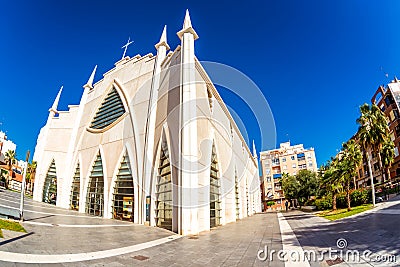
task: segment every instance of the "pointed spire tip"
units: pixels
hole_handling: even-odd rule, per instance
[[[60,98],[63,88],[63,84],[60,88],[58,93],[54,101],[52,106],[49,111],[57,112],[58,105]]]
[[[86,88],[84,87],[89,87],[91,90],[93,87],[93,83],[95,75],[97,69],[97,65],[96,64],[89,78],[87,83],[82,87]]]
[[[186,13],[185,16],[182,30],[177,33],[180,39],[182,39],[183,33],[188,32],[192,33],[194,37],[195,40],[199,38],[195,30],[193,29],[190,16],[189,11],[190,10],[186,9]]]
[[[163,29],[163,31],[160,38],[159,42],[155,45],[156,49],[157,49],[162,45],[166,47],[168,51],[170,48],[167,42],[167,25],[165,25]]]

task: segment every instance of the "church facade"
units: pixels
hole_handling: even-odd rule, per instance
[[[157,52],[155,56],[148,54],[144,56],[126,57],[115,63],[115,67],[104,74],[102,79],[94,83],[96,67],[85,85],[79,105],[70,105],[68,111],[58,111],[57,107],[62,92],[61,88],[50,110],[46,125],[40,130],[33,159],[38,162],[35,182],[34,199],[95,216],[131,221],[135,223],[161,227],[184,235],[193,234],[249,216],[261,210],[260,185],[256,152],[251,153],[235,122],[208,75],[195,55],[195,41],[198,36],[191,23],[188,11],[182,29],[177,33],[182,43],[173,51],[169,51],[165,26],[159,42],[155,45]]]

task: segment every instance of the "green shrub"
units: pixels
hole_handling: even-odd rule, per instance
[[[271,206],[275,205],[275,202],[273,201],[268,201],[267,204],[267,206]]]
[[[351,192],[351,205],[354,206],[360,206],[358,205],[366,204],[372,201],[372,195],[371,190],[363,189],[358,189]]]
[[[329,198],[322,198],[320,199],[316,199],[315,202],[315,206],[316,206],[318,210],[322,210],[331,209],[332,207],[332,200]]]
[[[315,199],[312,199],[308,200],[305,202],[305,206],[315,206]]]

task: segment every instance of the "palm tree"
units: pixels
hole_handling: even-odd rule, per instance
[[[389,137],[388,139],[386,139],[382,146],[380,154],[381,160],[382,160],[383,174],[385,174],[387,179],[390,180],[390,168],[394,160],[395,153],[394,152],[394,148],[395,146],[393,142]]]
[[[35,161],[30,162],[32,163],[28,163],[26,178],[26,182],[30,185],[27,187],[31,188],[31,183],[35,176],[37,166],[37,162]]]
[[[342,165],[342,175],[344,183],[346,188],[347,206],[348,211],[352,210],[351,209],[350,188],[350,183],[357,174],[357,170],[362,161],[362,155],[360,145],[352,139],[343,144],[343,149],[342,156],[340,160]]]
[[[362,147],[366,152],[368,159],[368,165],[371,182],[372,194],[372,198],[373,204],[375,207],[375,190],[372,169],[371,165],[372,157],[372,153],[380,155],[383,143],[388,139],[390,139],[390,136],[387,119],[380,109],[374,104],[370,106],[370,105],[366,103],[360,107],[361,116],[357,119],[357,123],[360,125],[357,133],[360,143]],[[382,163],[380,159],[380,166],[382,166]]]
[[[9,150],[4,154],[5,158],[5,161],[8,167],[9,174],[8,177],[8,181],[6,183],[6,187],[8,188],[12,178],[12,166],[17,162],[16,158],[16,154],[14,150]]]
[[[332,193],[332,209],[335,210],[337,209],[337,194],[339,194],[342,190],[342,184],[341,165],[339,159],[340,158],[333,158],[330,162],[328,161],[327,165],[322,178],[322,184],[323,186],[327,191]]]

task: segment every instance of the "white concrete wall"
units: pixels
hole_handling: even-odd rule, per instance
[[[147,195],[152,195],[151,216],[150,225],[155,225],[155,183],[158,167],[159,149],[163,131],[167,140],[171,157],[173,182],[177,185],[187,176],[179,174],[179,165],[181,158],[180,145],[180,87],[181,75],[179,67],[173,68],[182,60],[179,46],[173,55],[166,59],[162,67],[154,135],[154,147],[153,156],[149,159],[153,165],[153,172],[144,175],[144,159],[146,127],[149,111],[149,103],[155,59],[152,55],[119,61],[115,68],[104,74],[104,78],[95,84],[93,89],[89,91],[81,113],[82,117],[77,118],[79,106],[74,106],[67,112],[60,112],[58,117],[50,119],[39,135],[34,157],[38,162],[35,186],[34,199],[41,202],[44,180],[51,161],[55,158],[58,185],[57,206],[68,208],[70,198],[72,178],[75,172],[77,162],[79,162],[81,175],[80,212],[85,212],[85,205],[88,182],[93,163],[99,151],[102,157],[104,178],[104,217],[111,218],[111,203],[115,177],[124,153],[128,153],[135,182],[135,223],[145,223],[145,200]],[[196,165],[199,170],[196,183],[190,185],[194,190],[196,203],[190,212],[197,217],[196,222],[190,222],[190,226],[178,222],[183,210],[178,208],[174,209],[174,230],[188,235],[188,228],[193,233],[209,230],[209,189],[211,154],[212,143],[216,146],[221,186],[221,224],[236,221],[235,185],[235,169],[240,186],[240,218],[261,211],[258,168],[231,117],[227,116],[227,110],[214,88],[207,88],[204,78],[204,73],[200,74],[197,69],[196,74],[196,90],[195,109],[199,119],[195,122],[198,143],[193,145],[197,150],[198,161]],[[112,127],[104,131],[93,131],[88,128],[100,105],[112,86],[116,87],[125,106],[126,113],[121,120]],[[207,89],[211,92],[213,99],[212,112],[209,105]],[[74,148],[66,163],[69,146]],[[76,138],[71,139],[72,131],[76,131]],[[177,202],[181,197],[175,192]],[[246,197],[246,187],[248,187],[248,201]],[[75,126],[77,119],[80,125]],[[249,212],[246,208],[249,201]]]

